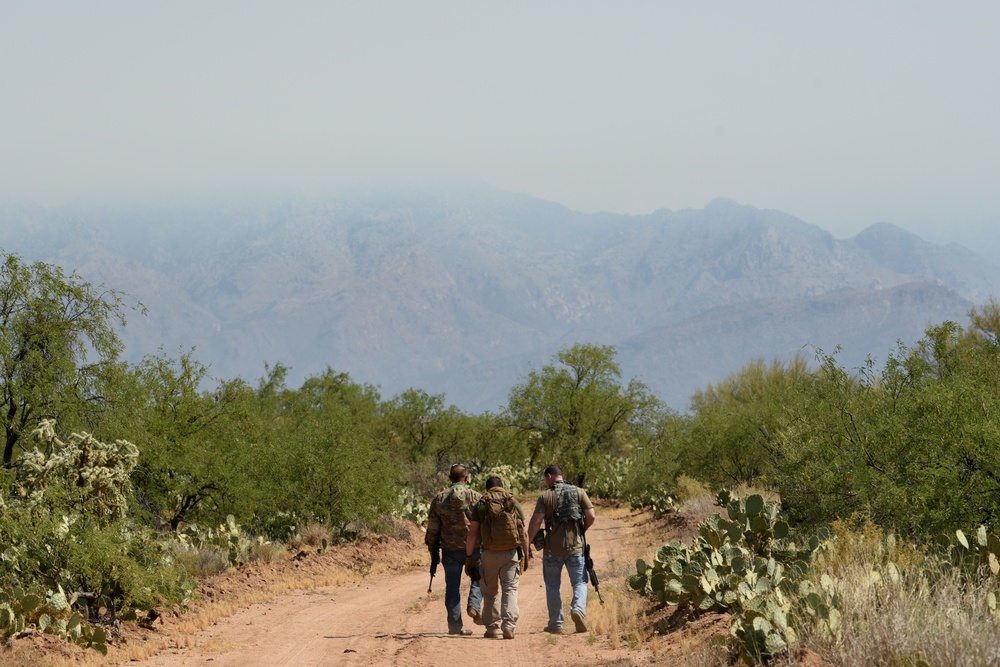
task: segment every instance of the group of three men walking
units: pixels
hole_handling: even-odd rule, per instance
[[[480,494],[468,486],[469,474],[465,464],[454,464],[449,471],[451,486],[432,499],[424,541],[433,555],[440,546],[446,585],[445,599],[449,634],[471,635],[473,631],[463,628],[460,587],[463,570],[472,580],[467,600],[467,613],[474,623],[486,626],[484,637],[513,639],[519,615],[517,595],[520,572],[527,568],[533,553],[533,542],[545,551],[542,561],[548,616],[545,632],[561,634],[564,620],[560,589],[562,570],[565,565],[573,591],[570,613],[576,632],[586,632],[587,578],[583,548],[583,532],[592,525],[596,517],[594,507],[584,490],[564,482],[559,466],[550,466],[543,471],[547,489],[539,497],[529,521],[522,507],[496,476],[486,480],[486,493]],[[544,526],[544,540],[539,536]]]

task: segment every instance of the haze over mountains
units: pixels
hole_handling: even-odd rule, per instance
[[[853,368],[870,355],[883,362],[898,340],[914,344],[928,325],[950,319],[966,325],[968,309],[1000,291],[1000,268],[961,246],[933,244],[888,223],[875,224],[851,239],[839,240],[820,228],[783,213],[716,199],[702,210],[659,211],[639,216],[576,213],[553,203],[478,185],[413,191],[358,192],[330,199],[244,200],[69,206],[50,210],[26,202],[0,203],[0,248],[28,259],[54,263],[91,281],[128,292],[148,308],[148,316],[132,315],[124,335],[129,360],[162,348],[170,356],[191,346],[216,377],[257,380],[266,362],[287,364],[292,386],[330,366],[358,381],[379,385],[386,398],[411,386],[446,395],[446,400],[467,411],[494,410],[506,403],[507,391],[533,367],[540,368],[564,345],[589,341],[617,346],[624,379],[638,376],[665,402],[682,410],[695,390],[720,379],[754,358],[786,358],[815,346],[829,352],[842,344],[841,363]]]

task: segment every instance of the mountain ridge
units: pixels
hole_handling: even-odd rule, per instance
[[[846,241],[788,214],[717,198],[702,209],[657,210],[645,215],[581,214],[554,203],[485,187],[358,193],[338,198],[68,206],[56,209],[0,202],[0,249],[57,264],[90,280],[129,292],[150,309],[147,318],[132,317],[124,333],[128,357],[192,347],[217,377],[259,378],[266,362],[289,365],[293,383],[330,366],[391,395],[411,386],[446,395],[448,401],[466,410],[497,409],[515,381],[569,343],[592,342],[616,345],[624,376],[639,376],[670,405],[682,409],[693,392],[756,358],[786,357],[819,340],[828,352],[843,342],[845,363],[856,364],[869,354],[884,357],[899,339],[915,343],[926,325],[950,318],[964,324],[969,307],[986,299],[1000,282],[1000,268],[958,245],[935,245],[888,223],[877,223]]]

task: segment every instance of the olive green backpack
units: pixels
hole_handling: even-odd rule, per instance
[[[490,551],[500,551],[513,549],[522,545],[524,525],[515,505],[514,495],[505,490],[497,491],[491,489],[481,497],[481,535],[483,548]]]

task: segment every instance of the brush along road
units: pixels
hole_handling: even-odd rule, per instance
[[[483,639],[482,626],[467,624],[476,632],[471,636],[450,636],[440,607],[443,590],[427,597],[427,565],[405,573],[374,576],[358,584],[335,586],[292,594],[238,612],[190,638],[191,648],[167,649],[151,659],[132,663],[148,667],[205,666],[259,667],[340,665],[355,666],[385,665],[428,666],[444,664],[543,665],[603,665],[628,656],[626,648],[608,649],[604,634],[593,641],[590,633],[568,634],[557,637],[542,632],[548,619],[541,566],[532,567],[521,576],[519,592],[520,619],[514,640]],[[609,563],[634,563],[630,538],[635,525],[626,510],[598,508],[599,521],[587,534],[596,568],[606,582]],[[596,603],[587,619],[598,620]],[[414,548],[427,553],[422,545],[414,544]]]

